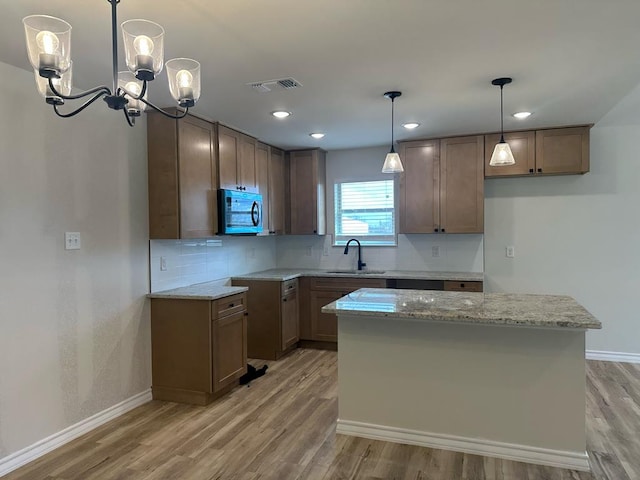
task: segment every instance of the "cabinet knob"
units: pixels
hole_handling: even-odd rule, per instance
[[[540,173],[542,173],[542,168],[538,168],[537,171]]]
[[[230,303],[229,306],[229,308],[231,308],[235,306],[235,304],[234,303]]]
[[[534,169],[532,167],[530,170],[529,168],[529,173],[534,173]]]
[[[441,232],[443,232],[444,234],[445,230],[444,227],[443,229],[442,227]]]
[[[283,302],[287,302],[287,301],[286,297],[284,300],[283,298]]]
[[[316,232],[317,234],[317,230],[313,230],[314,235]]]
[[[465,284],[463,283],[461,283],[460,286],[462,288],[464,288]]]
[[[440,230],[438,228],[434,228],[434,232],[438,232]]]
[[[275,234],[276,232],[272,230],[271,231],[270,229],[269,234]]]

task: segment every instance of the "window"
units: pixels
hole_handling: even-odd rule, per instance
[[[335,245],[344,245],[349,238],[357,237],[364,245],[396,245],[395,224],[395,210],[394,179],[389,180],[349,182],[336,183],[334,187],[335,233]]]

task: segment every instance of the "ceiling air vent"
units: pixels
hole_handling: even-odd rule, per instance
[[[283,78],[285,79],[281,79],[277,80],[277,84],[283,88],[286,89],[292,89],[301,87],[302,85],[294,79],[292,78]]]
[[[249,86],[256,92],[265,93],[272,91],[272,88],[276,87],[276,86],[286,90],[302,87],[302,84],[293,78],[289,77],[288,78],[284,78],[265,81],[257,82],[253,82],[246,84]]]

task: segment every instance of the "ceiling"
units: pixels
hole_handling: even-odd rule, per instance
[[[504,89],[505,114],[527,109],[535,113],[526,121],[505,116],[505,129],[524,129],[596,122],[640,82],[640,3],[636,0],[322,0],[318,2],[270,0],[121,0],[118,9],[119,21],[143,17],[165,27],[165,59],[191,56],[202,63],[202,96],[193,112],[243,130],[271,144],[285,148],[321,147],[328,150],[381,145],[390,143],[390,101],[381,95],[387,90],[401,90],[404,94],[395,101],[396,139],[405,139],[494,131],[499,129],[499,88],[491,85],[492,78],[510,75],[515,81]],[[111,82],[110,6],[106,0],[5,0],[0,25],[0,61],[29,70],[21,18],[38,12],[63,18],[73,26],[74,85],[83,89]],[[294,90],[273,89],[267,93],[258,93],[245,84],[291,76],[304,86]],[[150,85],[150,100],[162,106],[172,105],[165,72]],[[276,120],[269,113],[280,108],[294,113],[286,120]],[[411,133],[399,126],[410,120],[422,125]],[[308,134],[317,131],[327,133],[321,141],[312,139]],[[89,108],[106,108],[101,102]]]

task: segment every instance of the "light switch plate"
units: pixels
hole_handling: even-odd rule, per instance
[[[515,256],[515,247],[513,246],[506,246],[506,257],[509,258],[514,258]]]
[[[70,250],[81,249],[81,237],[80,232],[65,232],[65,249]]]

